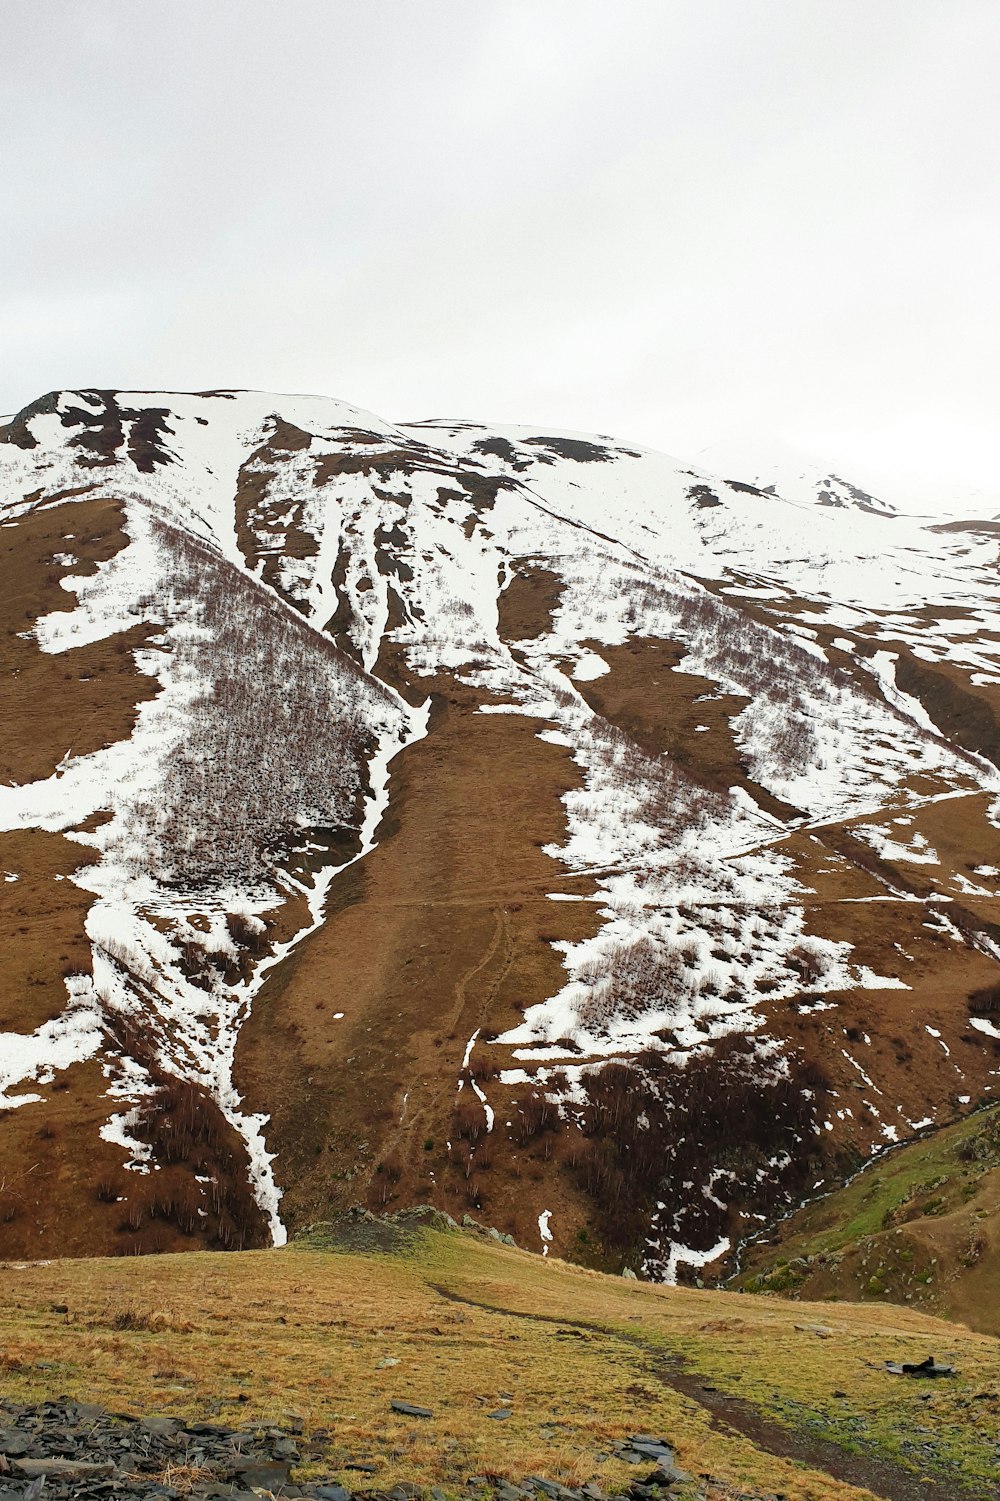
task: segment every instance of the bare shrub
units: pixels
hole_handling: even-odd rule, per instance
[[[403,1163],[399,1152],[394,1150],[379,1163],[377,1171],[383,1175],[391,1183],[397,1183],[403,1174]]]
[[[486,1113],[481,1102],[469,1092],[463,1091],[454,1108],[452,1134],[453,1138],[464,1139],[474,1144],[482,1137],[486,1135],[487,1125]]]
[[[180,946],[180,968],[182,973],[190,982],[207,988],[210,981],[210,969],[205,949],[193,940],[184,940]]]
[[[155,1091],[135,1110],[131,1129],[136,1138],[151,1147],[155,1159],[173,1172],[169,1178],[156,1175],[131,1185],[122,1228],[134,1233],[155,1221],[172,1224],[186,1236],[198,1232],[206,1244],[228,1250],[262,1246],[269,1242],[267,1223],[250,1186],[244,1149],[216,1103],[201,1085],[166,1075],[154,1065],[152,1076]],[[208,1181],[198,1184],[195,1173]]]
[[[1000,1012],[1000,983],[975,990],[968,996],[968,1007],[970,1014],[982,1016],[992,1015]]]
[[[829,1074],[822,1064],[815,1060],[805,1060],[798,1067],[798,1077],[801,1084],[818,1093],[829,1093],[833,1087]]]
[[[378,1181],[377,1195],[379,1203],[383,1205],[387,1204],[392,1197],[394,1187],[399,1181],[403,1172],[403,1163],[399,1152],[395,1150],[389,1154],[377,1165],[376,1174]]]
[[[632,1064],[610,1063],[581,1076],[589,1098],[581,1116],[582,1140],[574,1140],[566,1161],[595,1205],[605,1245],[621,1250],[645,1241],[654,1204],[663,1204],[663,1224],[684,1224],[684,1243],[713,1245],[723,1233],[733,1235],[746,1208],[765,1213],[799,1191],[816,1169],[812,1147],[815,1104],[804,1092],[799,1060],[791,1059],[788,1074],[777,1071],[756,1055],[754,1039],[733,1035],[680,1066],[658,1052],[642,1054]],[[721,1210],[701,1189],[711,1184],[713,1173],[731,1180],[730,1207]],[[810,1073],[815,1089],[819,1075]]]
[[[155,982],[156,974],[145,955],[137,952],[119,940],[111,938],[94,941],[93,947],[107,958],[121,971],[141,987]]]
[[[157,1160],[170,1164],[188,1161],[197,1146],[213,1148],[218,1145],[221,1120],[219,1110],[200,1087],[184,1080],[174,1079],[160,1087],[150,1099],[140,1107],[136,1130],[153,1146]]]
[[[155,800],[134,804],[132,825],[118,853],[168,886],[210,890],[240,877],[245,881],[261,880],[308,826],[335,829],[357,826],[359,793],[372,740],[367,721],[393,712],[388,695],[330,640],[211,548],[155,517],[151,526],[168,580],[158,602],[165,616],[186,622],[174,641],[174,671],[197,685],[197,695],[188,708],[189,729],[167,755],[163,785]],[[260,943],[260,935],[246,932],[251,945]]]
[[[591,1029],[598,1030],[611,1019],[633,1019],[652,1010],[667,1009],[676,997],[691,994],[691,981],[679,950],[643,935],[634,941],[612,946],[598,959],[582,965],[576,972],[576,978],[589,987],[589,995],[579,1003],[578,1012],[581,1023]]]
[[[557,1106],[540,1090],[532,1089],[517,1102],[517,1116],[514,1127],[516,1139],[520,1145],[525,1146],[545,1132],[557,1130],[559,1125],[559,1115]]]
[[[124,1231],[136,1232],[141,1228],[146,1217],[147,1206],[140,1194],[137,1192],[130,1195],[125,1204],[122,1221],[120,1227]]]
[[[99,1178],[95,1186],[95,1197],[100,1202],[109,1204],[116,1203],[123,1196],[124,1186],[122,1176],[116,1173],[106,1173]]]
[[[186,1179],[178,1183],[158,1183],[151,1191],[147,1200],[147,1211],[151,1218],[174,1224],[185,1235],[192,1235],[198,1227],[202,1205],[202,1196],[199,1186],[192,1180]]]
[[[828,965],[827,956],[820,950],[805,942],[800,942],[788,953],[787,960],[790,967],[797,972],[806,984],[815,984],[826,973]]]
[[[270,949],[270,943],[265,926],[261,920],[250,917],[242,913],[233,913],[226,916],[227,929],[234,944],[255,958],[263,957]]]

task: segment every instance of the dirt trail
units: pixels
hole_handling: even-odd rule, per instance
[[[711,1413],[716,1431],[734,1430],[750,1440],[757,1448],[775,1456],[803,1463],[835,1479],[867,1490],[886,1501],[980,1501],[982,1490],[970,1491],[952,1481],[943,1484],[918,1476],[879,1456],[850,1453],[833,1442],[800,1430],[786,1428],[762,1415],[748,1400],[723,1392],[699,1376],[685,1370],[680,1356],[665,1356],[647,1346],[639,1334],[631,1335],[595,1321],[580,1321],[555,1315],[513,1310],[462,1295],[441,1284],[432,1284],[436,1292],[446,1300],[512,1319],[554,1325],[563,1330],[577,1330],[645,1349],[652,1357],[651,1369],[656,1378]]]
[[[454,994],[455,1000],[455,1010],[451,1019],[450,1031],[463,1031],[461,1024],[467,1008],[467,993],[469,985],[490,964],[503,938],[509,961],[510,945],[509,920],[505,909],[498,909],[495,928],[488,948],[480,960],[456,982]],[[478,1009],[479,1023],[497,986],[493,985],[486,1000]]]
[[[962,1501],[966,1497],[982,1496],[982,1492],[969,1492],[951,1482],[938,1483],[908,1472],[889,1461],[873,1456],[849,1453],[833,1442],[800,1430],[788,1429],[763,1417],[750,1401],[711,1389],[698,1378],[667,1362],[661,1362],[655,1368],[657,1377],[675,1390],[695,1401],[712,1414],[712,1426],[718,1431],[734,1430],[750,1440],[756,1447],[772,1455],[806,1464],[840,1481],[866,1489],[887,1501]]]
[[[508,912],[501,907],[496,913],[496,923],[487,949],[471,968],[459,977],[454,988],[454,1005],[449,1026],[449,1037],[467,1039],[465,1046],[471,1056],[470,1041],[481,1030],[500,986],[512,962],[513,950]],[[441,1074],[436,1088],[416,1109],[407,1109],[410,1090],[405,1091],[398,1130],[387,1141],[388,1149],[398,1153],[412,1173],[419,1170],[418,1153],[432,1123],[441,1117],[444,1106],[456,1096],[460,1074],[453,1077]],[[469,986],[482,974],[488,970],[502,948],[501,962],[494,978],[487,983],[481,999],[468,999]]]

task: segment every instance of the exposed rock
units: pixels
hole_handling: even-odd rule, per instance
[[[391,1409],[398,1414],[408,1416],[428,1419],[433,1417],[433,1412],[429,1409],[396,1399],[392,1399],[390,1403]]]
[[[955,1375],[955,1370],[954,1366],[938,1364],[933,1356],[928,1356],[924,1361],[917,1363],[904,1363],[886,1362],[885,1368],[889,1373],[906,1375],[915,1377],[932,1378]]]

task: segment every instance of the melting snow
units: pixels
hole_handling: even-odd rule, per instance
[[[723,1256],[730,1248],[730,1241],[728,1237],[723,1237],[707,1251],[699,1251],[675,1242],[669,1242],[662,1276],[662,1280],[669,1285],[676,1285],[678,1266],[683,1265],[701,1268]]]
[[[920,864],[940,864],[939,857],[924,836],[918,832],[914,833],[911,840],[905,844],[892,840],[880,826],[871,824],[855,825],[854,832],[870,844],[883,859]]]

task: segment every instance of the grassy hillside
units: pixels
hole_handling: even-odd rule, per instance
[[[656,1287],[613,1278],[499,1245],[487,1237],[399,1222],[346,1218],[281,1251],[5,1264],[0,1296],[0,1396],[31,1403],[56,1393],[122,1410],[214,1418],[235,1425],[294,1419],[306,1433],[299,1476],[334,1475],[353,1488],[386,1488],[404,1479],[457,1492],[473,1474],[597,1483],[612,1491],[646,1475],[615,1456],[613,1443],[641,1430],[670,1440],[693,1480],[688,1492],[716,1498],[782,1496],[792,1501],[869,1496],[989,1496],[999,1434],[1000,1347],[993,1340],[905,1308],[799,1305],[717,1292]],[[921,1359],[930,1353],[957,1366],[958,1376],[931,1384],[886,1374],[884,1360]],[[425,1421],[391,1414],[392,1398],[428,1406],[435,1416]],[[326,1429],[330,1450],[310,1457],[308,1435]]]
[[[738,1285],[753,1292],[779,1292],[791,1297],[866,1299],[907,1304],[959,1320],[981,1331],[1000,1335],[1000,1106],[993,1107],[884,1156],[842,1189],[802,1209],[782,1225],[773,1239],[748,1250]]]

